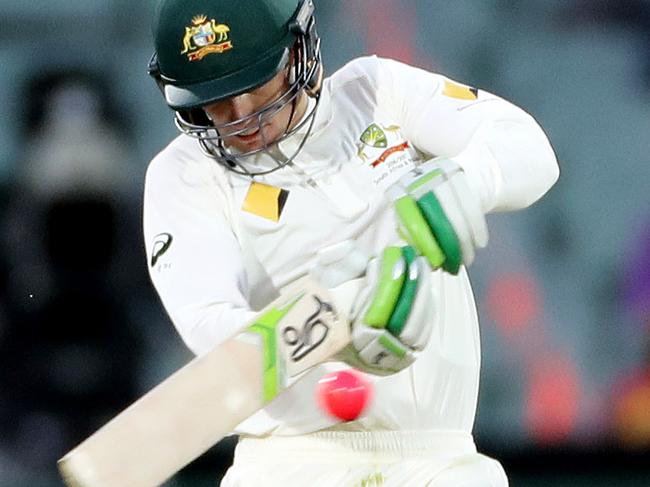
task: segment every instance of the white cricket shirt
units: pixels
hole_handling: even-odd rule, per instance
[[[421,160],[437,156],[453,157],[464,169],[471,187],[479,196],[485,212],[522,209],[542,196],[558,178],[558,165],[546,136],[531,116],[497,96],[455,83],[445,77],[386,59],[369,57],[356,59],[325,80],[312,134],[292,166],[254,179],[276,191],[282,190],[284,205],[271,215],[260,204],[260,185],[251,190],[251,179],[225,170],[203,154],[195,140],[180,135],[152,161],[147,172],[144,201],[144,234],[151,278],[170,317],[187,345],[200,355],[240,331],[253,314],[247,301],[248,284],[236,227],[241,224],[256,255],[279,289],[307,272],[318,249],[351,238],[369,254],[376,254],[397,241],[395,215],[385,195],[387,187]],[[464,268],[456,278],[441,271],[434,272],[431,294],[437,312],[430,318],[433,331],[429,344],[414,365],[393,376],[374,378],[375,396],[369,411],[349,428],[419,430],[459,430],[471,432],[476,411],[480,362],[479,330],[475,302]],[[316,404],[314,394],[316,382],[327,371],[342,367],[332,363],[309,372],[297,385],[238,427],[238,432],[256,435],[267,434],[291,435],[315,431],[335,424]],[[304,134],[299,133],[280,144],[278,149],[285,157],[294,153]],[[249,162],[256,168],[272,167],[268,154]]]

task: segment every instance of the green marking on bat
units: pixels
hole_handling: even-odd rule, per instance
[[[263,399],[266,404],[277,396],[279,392],[279,386],[278,355],[276,329],[278,324],[304,295],[302,292],[297,298],[280,308],[274,308],[268,311],[258,318],[255,323],[248,328],[249,332],[258,334],[262,338],[263,344]]]

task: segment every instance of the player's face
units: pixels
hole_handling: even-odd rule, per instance
[[[225,129],[220,129],[220,134],[223,138],[226,145],[242,152],[247,152],[259,149],[273,142],[283,135],[287,129],[293,127],[302,117],[306,109],[306,97],[302,93],[297,100],[295,110],[292,116],[293,103],[288,103],[273,115],[263,117],[260,126],[258,117],[252,117],[240,123],[235,123]],[[229,123],[235,122],[257,112],[282,96],[289,88],[286,71],[283,70],[265,84],[249,92],[205,106],[204,110],[216,126]]]

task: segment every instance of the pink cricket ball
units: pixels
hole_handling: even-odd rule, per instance
[[[345,421],[351,421],[359,417],[370,401],[372,394],[372,384],[364,377],[362,373],[352,369],[348,369],[340,371],[329,373],[324,376],[319,380],[316,392],[317,401],[323,409],[331,415]]]

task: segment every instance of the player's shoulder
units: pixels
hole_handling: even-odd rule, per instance
[[[339,87],[351,82],[365,80],[375,87],[379,83],[381,67],[383,59],[374,55],[372,56],[366,56],[353,59],[348,62],[330,76],[330,81],[333,87]]]
[[[195,140],[185,135],[180,135],[175,138],[152,159],[147,168],[145,181],[147,185],[168,185],[180,180],[182,175],[187,171],[189,167],[199,165],[204,157],[200,150],[199,146]]]
[[[374,55],[355,58],[350,61],[330,76],[330,81],[332,88],[340,88],[351,82],[363,82],[375,89],[379,89],[387,85],[391,87],[396,79],[408,79],[409,77],[426,75],[435,81],[439,81],[444,78],[442,75],[395,60]]]

